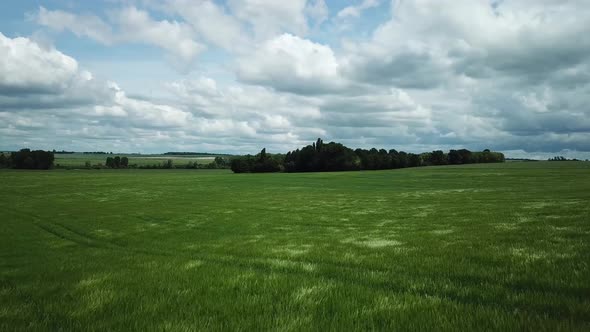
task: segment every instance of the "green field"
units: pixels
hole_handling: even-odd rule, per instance
[[[210,330],[480,330],[590,330],[590,163],[564,162],[511,163],[361,172],[289,174],[233,174],[228,171],[152,170],[0,171],[0,331],[24,330],[169,331]]]
[[[191,162],[196,162],[200,164],[208,164],[212,162],[215,157],[214,155],[166,155],[158,154],[152,155],[130,154],[92,154],[74,153],[72,154],[55,154],[55,165],[59,165],[59,167],[84,167],[86,162],[90,162],[91,165],[105,164],[107,157],[112,157],[117,156],[124,157],[124,156],[128,157],[130,165],[142,166],[163,164],[168,160],[172,160],[174,165],[185,165]]]

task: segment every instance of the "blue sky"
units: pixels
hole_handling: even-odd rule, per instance
[[[11,150],[23,147],[76,150],[109,150],[125,152],[160,152],[178,150],[254,153],[264,147],[273,152],[283,152],[307,144],[319,137],[357,147],[393,148],[414,152],[465,147],[474,150],[489,148],[505,152],[508,156],[540,158],[556,155],[590,158],[590,27],[590,11],[583,1],[469,0],[353,0],[349,1],[295,0],[284,3],[271,0],[176,0],[40,1],[0,2],[0,149]]]

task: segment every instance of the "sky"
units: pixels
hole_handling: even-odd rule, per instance
[[[586,0],[307,0],[115,0],[93,1],[53,0],[0,1],[0,150],[16,150],[21,148],[154,153],[172,151],[255,153],[266,147],[272,153],[289,151],[321,139],[340,142],[350,147],[395,149],[413,152],[467,148],[474,151],[487,149],[504,152],[508,156],[544,159],[557,155],[585,159],[590,158],[590,25],[590,8]]]

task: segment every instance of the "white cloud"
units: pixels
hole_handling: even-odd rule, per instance
[[[339,64],[331,48],[290,34],[284,34],[266,42],[251,55],[239,60],[238,78],[246,82],[270,86],[278,90],[309,94],[320,93],[344,88],[345,84],[339,74]]]
[[[48,10],[41,6],[35,18],[38,24],[49,27],[61,32],[68,30],[80,37],[88,37],[104,44],[108,45],[113,43],[113,32],[110,26],[100,18],[94,15],[78,15],[59,10]]]
[[[305,9],[306,14],[311,18],[314,23],[316,27],[320,25],[329,18],[329,9],[324,0],[313,0],[315,1],[310,1],[307,5]]]
[[[59,91],[65,89],[68,84],[73,80],[78,79],[78,64],[73,58],[69,57],[54,49],[44,49],[35,43],[26,38],[18,38],[12,39],[7,37],[0,33],[0,94],[15,93],[25,93],[39,91]]]
[[[363,0],[361,3],[355,6],[348,6],[344,8],[338,12],[337,17],[342,18],[355,17],[359,17],[364,10],[375,7],[379,6],[381,1],[379,0]]]
[[[115,38],[130,41],[136,41],[161,47],[180,59],[184,63],[190,63],[200,52],[204,50],[204,46],[194,40],[192,30],[187,24],[174,21],[171,22],[166,20],[158,21],[153,20],[146,11],[139,10],[134,7],[129,7],[113,14],[113,17],[123,35]]]
[[[58,10],[51,11],[41,7],[35,18],[38,24],[60,31],[68,30],[78,36],[84,36],[106,45],[131,42],[142,43],[159,47],[167,51],[183,69],[187,68],[199,53],[206,47],[195,40],[192,28],[185,23],[174,21],[163,20],[159,21],[153,20],[148,12],[132,7],[128,7],[118,10],[111,11],[108,16],[108,23],[96,15],[80,15]]]
[[[98,116],[105,121],[111,121],[110,118],[126,118],[114,120],[122,125],[145,127],[180,127],[191,121],[191,114],[169,105],[162,105],[147,101],[130,98],[115,83],[101,82],[94,79],[91,73],[79,69],[77,61],[54,49],[43,49],[37,44],[26,38],[8,38],[0,33],[0,79],[0,108],[4,110],[31,111],[42,114],[48,110],[56,111],[63,115],[68,114],[77,116],[88,121],[95,121]]]
[[[186,22],[194,27],[204,39],[213,44],[228,50],[241,50],[247,47],[250,38],[245,34],[240,21],[225,11],[223,7],[210,0],[197,1],[183,0],[170,0],[166,5],[166,9],[172,11],[176,14],[184,18]]]
[[[0,130],[4,142],[44,142],[40,137],[59,145],[76,140],[88,145],[100,139],[106,145],[157,151],[199,147],[229,151],[254,152],[265,146],[274,151],[286,151],[320,137],[351,145],[402,149],[417,152],[432,149],[461,148],[539,151],[590,150],[590,111],[587,106],[590,87],[590,9],[583,1],[467,0],[434,0],[392,1],[390,16],[367,37],[357,32],[340,41],[331,24],[322,24],[330,14],[324,0],[283,2],[263,0],[233,0],[226,4],[207,0],[171,0],[151,6],[149,12],[130,6],[118,11],[105,11],[105,17],[39,9],[38,22],[59,31],[67,30],[107,45],[122,43],[140,43],[158,46],[185,64],[205,48],[196,39],[207,42],[210,50],[224,49],[207,58],[206,68],[199,68],[199,74],[170,80],[158,95],[158,100],[128,94],[80,69],[76,60],[50,47],[42,47],[29,39],[0,37]],[[335,15],[337,20],[358,17],[346,23],[366,25],[370,18],[361,11],[378,5],[378,1],[358,1]]]
[[[305,14],[306,4],[307,0],[293,0],[287,1],[265,0],[228,0],[229,7],[234,15],[241,20],[250,24],[252,27],[256,36],[261,39],[267,39],[283,32],[288,32],[293,34],[302,35],[306,34],[308,30],[307,21]]]
[[[518,1],[503,1],[494,8],[486,1],[459,0],[450,2],[431,0],[393,1],[391,20],[381,25],[374,33],[371,41],[357,44],[353,58],[356,74],[364,80],[374,79],[383,82],[404,83],[396,78],[407,73],[416,73],[420,75],[407,75],[410,82],[416,76],[425,81],[446,81],[449,75],[465,75],[478,78],[496,74],[520,75],[530,79],[543,79],[547,72],[578,64],[590,52],[590,37],[584,24],[590,17],[590,10],[574,5],[565,6],[554,1],[547,1],[543,4]],[[422,84],[427,88],[434,84]],[[386,78],[387,74],[395,77]]]

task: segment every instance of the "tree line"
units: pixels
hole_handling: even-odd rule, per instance
[[[86,168],[108,168],[115,169],[126,168],[149,169],[222,169],[229,168],[229,162],[224,158],[217,155],[211,163],[205,164],[200,164],[195,161],[189,161],[187,164],[175,165],[172,159],[168,159],[162,163],[141,165],[133,164],[129,164],[129,159],[126,157],[114,156],[116,157],[107,157],[104,166],[100,165],[90,165],[88,161],[86,164]]]
[[[388,151],[384,149],[359,149],[353,150],[339,143],[334,142],[326,143],[319,139],[312,144],[285,154],[268,154],[265,149],[255,156],[249,155],[234,158],[231,162],[231,168],[233,172],[238,173],[278,172],[282,171],[291,172],[313,172],[392,169],[411,167],[439,165],[453,165],[477,163],[489,163],[504,162],[506,157],[501,153],[488,150],[473,152],[466,149],[450,150],[447,154],[441,150],[417,154],[392,149]]]
[[[547,161],[582,161],[576,158],[568,159],[562,156],[556,156],[552,158],[547,159],[549,160]],[[587,161],[588,161],[588,159],[584,160]]]
[[[12,152],[9,154],[0,153],[0,168],[27,169],[39,169],[44,170],[52,168],[54,163],[55,157],[53,152],[41,150],[36,150],[32,151],[29,149],[22,149],[17,152]]]
[[[129,165],[129,159],[126,157],[114,156],[116,157],[107,157],[106,159],[105,166],[108,168],[127,168]]]
[[[164,155],[179,155],[188,156],[186,155],[195,156],[217,156],[221,155],[217,153],[197,152],[189,152],[179,151],[175,152],[174,151],[170,152],[165,152]],[[223,155],[225,154],[220,154]]]

